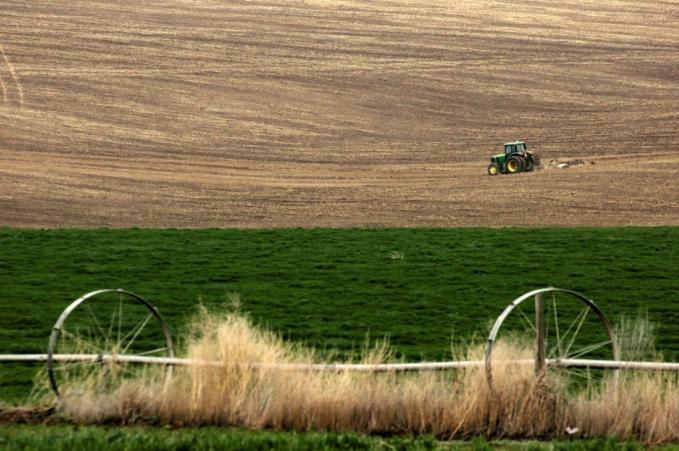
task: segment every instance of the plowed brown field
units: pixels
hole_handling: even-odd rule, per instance
[[[208,1],[36,0],[0,2],[0,226],[44,227],[65,226],[310,226],[635,225],[679,224],[679,2],[638,0],[384,1]],[[509,176],[488,177],[485,173],[488,157],[504,141],[524,138],[543,160],[581,158],[587,164]]]

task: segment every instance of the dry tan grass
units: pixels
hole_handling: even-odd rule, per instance
[[[494,1],[284,1],[76,0],[58,3],[38,0],[2,2],[0,36],[0,226],[151,226],[570,225],[679,224],[675,179],[679,171],[677,121],[679,9],[676,1],[627,0],[538,2],[530,0]],[[597,165],[492,179],[485,176],[486,157],[503,141],[523,138],[548,161],[557,157],[594,159]],[[505,199],[508,190],[540,209]]]
[[[639,439],[649,443],[679,440],[679,383],[676,378],[661,374],[626,374],[616,388],[607,383],[579,394],[570,392],[562,375],[536,378],[531,366],[506,364],[496,366],[493,391],[489,390],[482,368],[450,373],[419,373],[415,374],[283,371],[272,366],[282,363],[308,363],[316,360],[311,351],[289,346],[271,333],[254,328],[246,318],[234,314],[216,315],[203,312],[196,321],[186,349],[191,359],[216,360],[228,364],[221,368],[198,366],[179,369],[169,385],[164,385],[161,374],[149,374],[125,383],[113,393],[97,394],[93,386],[77,385],[65,390],[58,407],[80,422],[128,422],[151,417],[164,424],[187,425],[231,425],[253,428],[346,431],[386,434],[415,434],[430,433],[446,439],[483,435],[488,437],[537,438],[567,437],[574,428],[578,437],[607,436]],[[530,357],[531,353],[525,346],[506,342],[497,348],[496,356],[502,359]],[[388,353],[384,346],[377,346],[365,355],[363,361],[382,362]],[[482,348],[476,346],[467,352],[467,358],[481,358]],[[255,367],[256,363],[267,363],[271,366]]]

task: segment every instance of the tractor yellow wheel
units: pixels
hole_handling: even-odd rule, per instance
[[[499,172],[499,165],[496,163],[491,163],[488,167],[488,174],[492,176],[497,175]]]
[[[506,173],[512,174],[524,171],[525,167],[525,163],[523,159],[518,156],[512,156],[507,160],[506,165]]]

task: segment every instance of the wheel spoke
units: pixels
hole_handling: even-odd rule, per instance
[[[162,347],[164,348],[159,348],[148,351],[143,352],[139,353],[135,353],[136,356],[143,356],[157,353],[161,352],[166,351],[170,348],[166,347]]]
[[[566,357],[571,359],[575,359],[581,356],[612,343],[610,339],[605,341],[587,346],[576,351],[572,354]]]
[[[100,332],[103,339],[106,340],[106,335],[103,330],[91,306],[86,302],[85,301],[85,305],[88,311],[96,326]]]
[[[518,307],[517,305],[517,310],[520,314],[521,316],[520,317],[525,328],[526,325],[530,327],[535,334],[536,332],[536,328],[526,314],[524,313],[519,305]]]
[[[589,311],[589,307],[587,305],[582,312],[585,312],[580,315],[581,319],[578,323],[577,327],[573,334],[568,346],[566,348],[564,352],[564,355],[568,355],[569,352],[571,348],[574,343],[578,333],[583,324],[586,317]]]
[[[69,337],[76,341],[79,345],[83,345],[93,350],[98,354],[102,354],[104,351],[99,347],[90,342],[83,339],[77,335],[67,331],[68,330],[62,329],[61,332],[64,337],[68,336]]]
[[[131,336],[135,334],[137,329],[145,320],[143,320],[138,323],[125,334],[120,341],[121,345]]]
[[[576,317],[572,323],[571,321],[571,323],[562,336],[562,340],[565,341],[567,336],[569,335],[572,329],[578,321],[581,315],[582,315],[582,310]]]
[[[556,333],[557,343],[550,353],[550,356],[553,356],[555,350],[558,350],[558,355],[562,355],[561,342],[560,332],[559,328],[557,307],[554,293],[552,293],[553,315],[554,313],[555,329]]]
[[[122,316],[123,307],[122,298],[122,293],[119,293],[118,312],[118,320],[117,341],[118,350],[121,344],[121,338]]]
[[[153,316],[152,314],[148,314],[146,318],[140,323],[136,326],[134,327],[137,329],[135,333],[134,334],[121,353],[121,354],[125,354],[126,352],[134,342],[138,336],[140,332],[141,332],[148,322]]]
[[[110,319],[109,325],[108,332],[106,337],[105,348],[110,350],[113,351],[114,347],[112,343],[111,343],[113,336],[116,313],[116,308],[114,307],[111,313],[111,321]]]
[[[582,315],[587,313],[587,306],[575,318],[573,322],[569,326],[560,338],[559,342],[557,343],[559,350],[558,358],[564,358],[567,352],[563,350],[562,343],[566,341],[573,328],[579,321]],[[578,334],[576,333],[573,337],[574,337]]]

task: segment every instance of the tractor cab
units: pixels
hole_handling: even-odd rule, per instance
[[[527,148],[526,143],[522,141],[517,141],[513,142],[505,143],[504,146],[505,156],[509,156],[516,153],[520,153],[522,154],[526,152]]]

